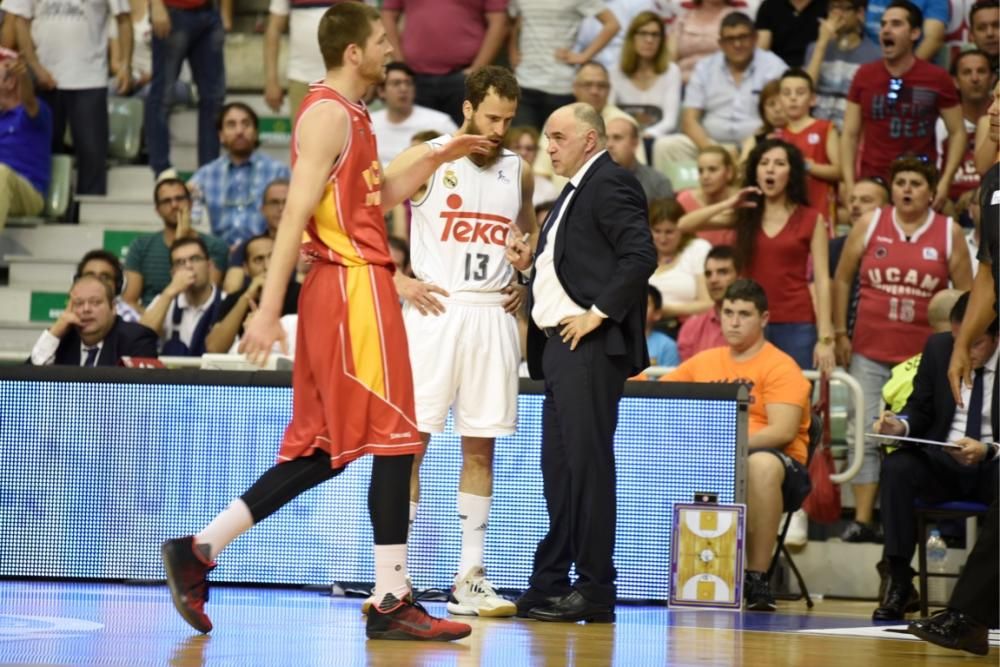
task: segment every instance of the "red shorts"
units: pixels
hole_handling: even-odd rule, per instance
[[[293,413],[278,454],[278,463],[310,455],[318,449],[329,453],[332,467],[339,468],[364,455],[402,455],[422,453],[424,446],[416,425],[412,379],[407,342],[399,300],[389,268],[370,265],[351,268],[318,262],[309,272],[300,294],[293,380]]]

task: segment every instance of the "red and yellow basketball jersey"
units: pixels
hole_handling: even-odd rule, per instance
[[[352,102],[328,86],[318,83],[312,85],[300,108],[293,132],[291,151],[292,168],[297,160],[299,146],[297,133],[298,121],[313,107],[320,104],[338,104],[348,113],[349,123],[347,139],[341,154],[331,169],[323,195],[307,225],[304,251],[314,259],[351,267],[371,264],[393,267],[381,205],[382,175],[370,116],[365,105]]]

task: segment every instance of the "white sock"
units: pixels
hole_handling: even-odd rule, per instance
[[[212,560],[235,539],[253,526],[253,519],[249,508],[241,498],[236,498],[204,528],[195,536],[194,541],[196,545],[207,545],[209,549],[209,559]]]
[[[462,531],[462,544],[461,557],[457,576],[462,577],[471,569],[475,567],[482,567],[484,563],[484,549],[488,518],[492,496],[480,496],[459,492],[457,496],[457,505]]]
[[[375,575],[375,600],[381,605],[387,595],[391,594],[398,600],[402,600],[411,592],[407,580],[407,545],[402,543],[397,545],[374,545]]]

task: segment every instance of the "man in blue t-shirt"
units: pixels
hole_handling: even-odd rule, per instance
[[[0,48],[0,231],[5,226],[8,216],[39,215],[42,211],[50,177],[52,121],[51,113],[45,103],[37,99],[25,62],[12,51]]]

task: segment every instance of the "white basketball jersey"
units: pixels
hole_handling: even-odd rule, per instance
[[[510,283],[514,270],[505,257],[505,249],[510,223],[516,221],[521,205],[521,158],[516,154],[503,148],[501,155],[491,166],[480,168],[467,158],[444,164],[435,171],[423,199],[413,202],[410,236],[410,256],[412,270],[418,279],[436,284],[451,293],[462,291],[499,291]],[[428,143],[439,147],[452,137],[445,135]]]

